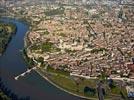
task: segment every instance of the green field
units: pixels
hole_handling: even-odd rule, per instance
[[[78,95],[83,96],[90,98],[97,98],[97,93],[93,95],[84,93],[84,88],[87,86],[95,89],[96,87],[96,82],[98,81],[94,80],[89,80],[81,78],[73,77],[72,78],[69,74],[69,72],[59,70],[55,70],[51,68],[47,68],[47,76],[49,79],[50,80],[57,85],[66,90],[70,92]],[[41,73],[45,75],[46,73],[41,70],[40,71]]]
[[[43,74],[48,77],[50,81],[51,81],[60,87],[67,91],[77,95],[86,97],[91,99],[95,99],[97,100],[98,98],[98,96],[96,88],[97,84],[99,80],[99,79],[94,80],[92,79],[87,79],[75,77],[70,76],[69,74],[70,73],[63,70],[56,70],[49,66],[45,72],[41,67],[40,72]],[[123,97],[122,96],[121,93],[121,91],[126,98],[126,90],[125,88],[121,88],[117,86],[113,87],[115,88],[110,89],[108,86],[107,82],[104,81],[105,89],[106,93],[104,97],[105,97],[105,99],[111,100],[109,99],[113,97],[112,96],[119,98]],[[84,88],[87,87],[88,87],[95,90],[95,93],[90,92],[86,93],[84,92]]]

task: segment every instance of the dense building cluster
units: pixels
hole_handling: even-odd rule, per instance
[[[16,13],[22,17],[27,19],[33,26],[32,30],[28,33],[28,39],[31,45],[27,49],[27,56],[37,61],[38,65],[42,65],[39,59],[42,59],[42,62],[46,63],[55,69],[58,69],[70,72],[70,75],[78,76],[86,78],[97,78],[102,76],[110,78],[117,80],[121,80],[128,79],[126,80],[134,82],[134,59],[133,61],[134,53],[134,12],[132,0],[55,0],[53,1],[40,1],[40,4],[35,3],[31,5],[24,7],[17,7],[11,6],[11,10]],[[23,3],[25,6],[28,3],[24,0]]]

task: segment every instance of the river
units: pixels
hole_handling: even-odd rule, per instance
[[[30,96],[30,99],[33,100],[83,100],[82,98],[76,97],[65,92],[60,90],[48,82],[37,73],[34,71],[33,71],[29,74],[28,74],[24,77],[19,78],[19,80],[15,80],[14,77],[22,73],[27,70],[27,66],[24,60],[20,51],[21,50],[24,48],[24,38],[25,34],[28,30],[29,29],[28,25],[23,22],[13,19],[4,18],[2,21],[15,23],[17,27],[17,31],[8,45],[6,50],[2,56],[0,58],[0,75],[5,85],[20,97],[24,96]]]

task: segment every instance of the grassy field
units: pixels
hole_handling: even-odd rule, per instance
[[[95,89],[96,87],[96,82],[98,81],[94,80],[89,80],[81,78],[74,77],[70,76],[69,72],[59,70],[55,70],[51,68],[47,68],[47,71],[48,77],[51,81],[59,86],[64,89],[70,92],[78,95],[87,97],[92,98],[97,98],[97,93],[94,95],[92,95],[84,93],[84,88],[87,86]]]
[[[47,72],[53,73],[66,76],[70,76],[70,73],[68,71],[58,70],[59,69],[56,70],[51,67],[47,67]]]
[[[51,81],[65,90],[66,90],[72,93],[77,95],[84,96],[91,99],[92,98],[96,99],[97,97],[98,99],[97,93],[96,86],[99,80],[98,79],[94,80],[96,79],[92,80],[94,79],[87,79],[75,77],[70,76],[69,73],[69,72],[58,70],[53,69],[52,67],[48,67],[46,71],[48,75],[47,76]],[[121,91],[126,98],[126,90],[125,88],[121,88],[117,86],[115,88],[111,89],[110,90],[107,84],[107,82],[103,83],[105,84],[105,90],[106,92],[105,99],[110,100],[112,99],[109,99],[114,97],[112,96],[116,97],[121,98]],[[89,93],[85,93],[84,90],[85,87],[89,87],[93,89],[95,89],[95,94]],[[42,70],[41,73],[44,73]]]

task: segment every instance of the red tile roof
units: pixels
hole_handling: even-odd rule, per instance
[[[134,71],[134,64],[127,64],[128,69],[130,69],[133,73]]]

